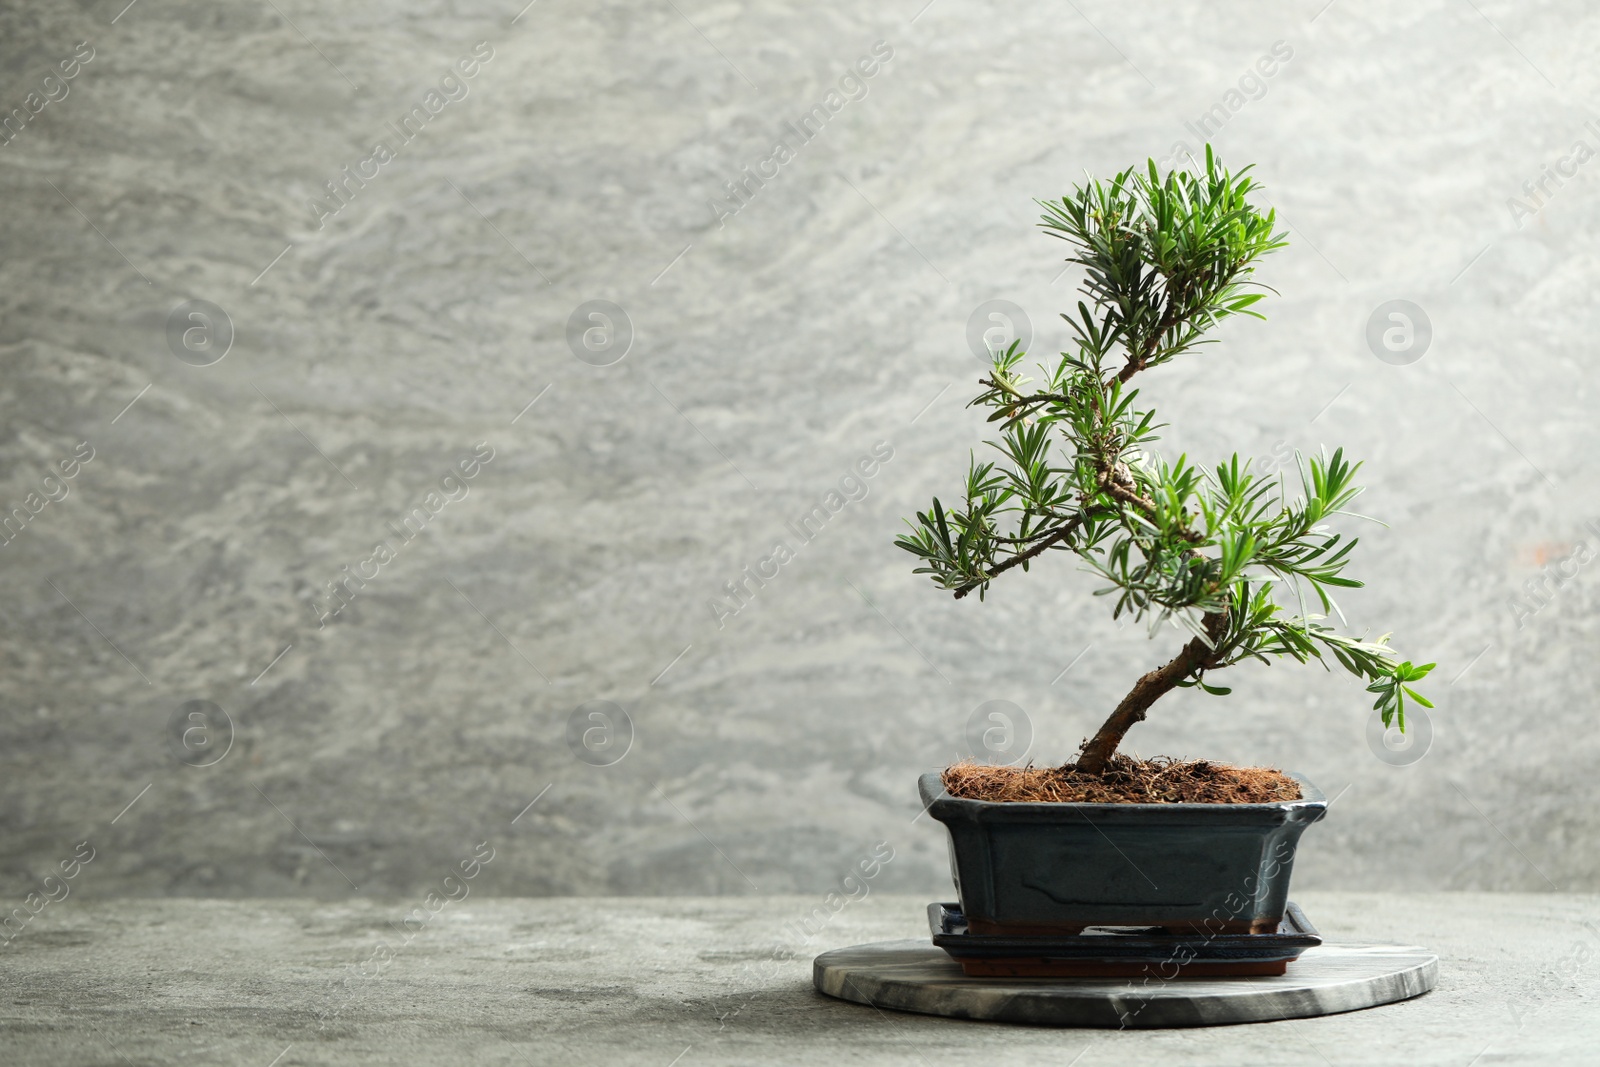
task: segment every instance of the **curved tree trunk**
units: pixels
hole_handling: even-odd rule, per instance
[[[1092,738],[1085,743],[1075,763],[1076,769],[1085,773],[1102,774],[1126,733],[1136,723],[1143,720],[1149,707],[1197,669],[1208,666],[1218,653],[1197,636],[1189,641],[1174,659],[1140,678]],[[1227,612],[1206,613],[1202,625],[1215,644],[1226,631]]]

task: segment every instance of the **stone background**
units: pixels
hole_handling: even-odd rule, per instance
[[[1600,14],[1579,3],[1304,1],[1293,3],[806,5],[426,2],[85,0],[0,6],[0,109],[24,108],[47,68],[88,40],[94,59],[0,151],[0,500],[9,512],[83,441],[95,456],[0,554],[0,888],[17,900],[84,839],[96,852],[74,889],[87,895],[415,896],[485,839],[499,851],[479,886],[499,895],[824,891],[882,839],[896,850],[879,886],[927,895],[946,887],[942,830],[917,814],[914,776],[961,754],[969,716],[989,699],[1025,709],[1037,760],[1063,760],[1131,682],[1183,639],[1113,624],[1090,578],[1059,557],[995,586],[986,605],[940,596],[890,543],[907,514],[956,487],[983,423],[963,407],[980,368],[964,338],[974,308],[999,297],[1027,309],[1042,353],[1059,348],[1072,285],[1031,204],[1082,177],[1201,143],[1189,127],[1280,40],[1293,55],[1212,137],[1227,162],[1255,161],[1293,241],[1260,275],[1282,295],[1143,387],[1171,424],[1167,445],[1205,461],[1341,444],[1370,463],[1359,571],[1371,585],[1343,599],[1349,622],[1437,663],[1431,749],[1401,766],[1369,747],[1370,702],[1355,680],[1293,665],[1236,668],[1231,698],[1174,694],[1129,739],[1133,750],[1292,766],[1340,798],[1301,852],[1304,889],[1599,889],[1594,576],[1599,435],[1593,417],[1598,162],[1547,185],[1531,218],[1507,203],[1594,132]],[[494,55],[425,129],[321,227],[308,204],[482,41]],[[710,204],[881,40],[894,57],[745,207],[719,221]],[[881,441],[894,455],[738,615],[719,620],[711,603]],[[480,441],[494,459],[324,628],[314,605]],[[223,307],[236,334],[222,361],[193,367],[168,347],[168,314],[188,299]],[[1434,333],[1423,359],[1393,367],[1367,349],[1367,317],[1392,298],[1424,307]],[[635,336],[621,362],[593,367],[568,348],[568,316],[594,298],[622,306]],[[567,739],[573,709],[597,699],[626,708],[635,736],[612,766],[582,763]],[[220,706],[208,747],[180,745],[185,701]],[[1569,577],[1535,614],[1512,603],[1563,564]]]

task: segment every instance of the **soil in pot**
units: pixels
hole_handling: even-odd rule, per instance
[[[1299,800],[1302,796],[1299,783],[1276,769],[1254,767],[1241,768],[1204,760],[1186,761],[1161,756],[1145,761],[1117,754],[1103,774],[1082,773],[1071,764],[1054,767],[1012,767],[984,765],[967,761],[946,768],[941,779],[951,797],[996,802],[1078,802],[1123,804],[1189,803],[1252,804]]]

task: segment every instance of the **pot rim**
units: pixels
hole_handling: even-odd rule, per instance
[[[1288,770],[1281,772],[1301,786],[1302,797],[1296,800],[1233,804],[1193,802],[1165,803],[1125,803],[1082,801],[997,801],[953,797],[945,788],[941,771],[926,772],[918,777],[918,784],[925,811],[931,813],[936,806],[947,809],[958,805],[970,812],[1003,810],[1009,813],[1091,811],[1160,812],[1172,815],[1227,812],[1242,814],[1293,811],[1301,809],[1327,810],[1328,802],[1325,794],[1306,777],[1297,771]]]

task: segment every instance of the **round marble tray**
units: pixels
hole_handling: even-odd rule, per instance
[[[1416,947],[1324,945],[1307,950],[1285,975],[1265,977],[1146,979],[968,978],[946,953],[927,941],[909,940],[867,944],[826,952],[814,960],[814,986],[819,992],[846,1000],[886,1008],[958,1018],[1046,1025],[1125,1028],[1185,1027],[1271,1021],[1352,1011],[1411,998],[1432,990],[1437,978],[1438,957]]]

